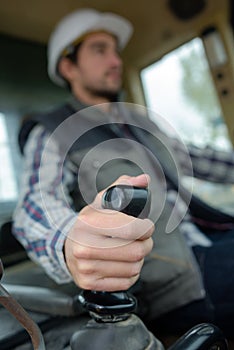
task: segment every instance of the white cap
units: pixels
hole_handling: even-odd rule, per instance
[[[55,28],[50,37],[48,45],[48,72],[49,76],[53,82],[60,86],[65,86],[65,82],[61,76],[57,73],[57,65],[63,51],[73,43],[86,34],[93,31],[99,30],[103,30],[115,35],[118,39],[119,48],[123,49],[129,40],[133,30],[132,24],[126,19],[116,14],[105,12],[103,13],[93,9],[82,9],[71,13],[62,19]]]

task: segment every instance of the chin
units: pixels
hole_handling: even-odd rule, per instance
[[[107,90],[103,90],[98,92],[96,92],[96,96],[102,97],[106,98],[109,102],[118,102],[119,100],[120,91],[121,91],[120,89],[116,90],[113,90],[113,91],[109,89],[107,92]]]

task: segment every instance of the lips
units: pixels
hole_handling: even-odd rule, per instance
[[[115,80],[121,80],[122,78],[122,73],[119,71],[112,71],[108,73],[107,76],[112,79]]]

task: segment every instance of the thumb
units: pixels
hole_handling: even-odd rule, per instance
[[[138,187],[148,187],[150,182],[150,176],[147,174],[143,174],[133,177],[124,175],[117,179],[115,184],[113,185],[120,184],[125,184]]]

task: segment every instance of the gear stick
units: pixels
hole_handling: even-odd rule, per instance
[[[74,334],[71,340],[71,346],[72,350],[80,349],[87,350],[107,350],[111,349],[132,350],[142,350],[146,349],[163,350],[162,344],[147,329],[143,323],[136,315],[132,314],[136,308],[137,302],[135,298],[129,293],[125,291],[117,292],[105,292],[89,291],[85,290],[80,294],[79,299],[85,309],[89,312],[92,319],[88,323],[84,329],[79,331]],[[142,218],[146,218],[150,210],[150,194],[148,190],[144,188],[133,187],[126,185],[118,185],[110,188],[104,193],[102,202],[103,208],[121,211],[129,215]]]

